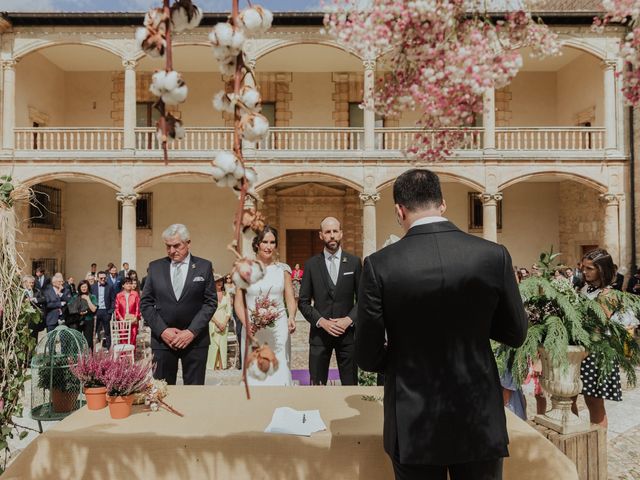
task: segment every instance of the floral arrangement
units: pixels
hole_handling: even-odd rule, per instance
[[[282,310],[278,302],[269,298],[270,289],[265,295],[259,295],[256,299],[254,308],[249,310],[251,323],[255,326],[257,330],[267,327],[273,327]]]
[[[109,353],[105,351],[95,353],[86,351],[77,358],[77,362],[73,359],[69,359],[69,365],[71,373],[87,388],[101,387],[105,386],[105,377],[112,367],[115,361]]]
[[[133,363],[123,355],[114,360],[104,377],[104,384],[107,389],[107,395],[112,397],[119,396],[126,396],[146,390],[151,381],[153,366],[150,361],[144,361]]]
[[[570,282],[564,279],[553,279],[553,273],[557,268],[556,261],[560,254],[551,252],[541,254],[539,264],[541,276],[527,278],[520,283],[520,290],[529,322],[527,336],[523,345],[516,349],[500,345],[495,350],[498,357],[498,364],[503,366],[512,365],[511,371],[516,384],[522,384],[527,375],[530,360],[537,358],[538,348],[542,346],[548,353],[554,365],[561,367],[567,365],[566,352],[569,345],[583,346],[592,354],[600,370],[601,379],[609,375],[616,364],[626,373],[629,385],[634,385],[636,381],[635,366],[640,365],[640,348],[621,323],[607,317],[599,298],[605,297],[610,313],[627,310],[640,314],[640,300],[629,294],[610,290],[606,296],[600,295],[598,299],[592,300],[574,290]]]
[[[622,92],[627,101],[630,105],[637,106],[640,102],[640,25],[638,21],[640,17],[640,3],[636,0],[603,0],[602,5],[606,12],[602,18],[598,17],[594,18],[594,30],[603,32],[604,26],[612,22],[618,22],[629,25],[630,31],[620,46],[620,54],[624,61],[626,67],[622,73],[623,81],[623,87]]]
[[[485,10],[487,2],[476,0],[418,0],[409,2],[392,0],[373,0],[367,3],[356,0],[333,0],[325,17],[326,31],[349,49],[364,58],[384,63],[384,72],[373,93],[365,92],[364,107],[385,116],[393,117],[408,109],[423,112],[418,124],[425,130],[416,137],[416,142],[408,151],[422,160],[433,161],[442,160],[463,139],[463,132],[459,127],[472,126],[475,116],[482,112],[482,95],[489,90],[505,86],[513,79],[522,66],[522,58],[517,48],[530,47],[533,57],[559,54],[559,43],[556,35],[524,9],[529,2],[525,0],[517,3],[516,10],[507,11],[501,19],[494,22]]]

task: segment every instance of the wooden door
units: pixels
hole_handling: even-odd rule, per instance
[[[288,229],[286,232],[286,261],[293,269],[297,262],[302,268],[304,264],[311,256],[318,254],[323,250],[324,246],[323,242],[319,237],[318,230],[314,229]]]

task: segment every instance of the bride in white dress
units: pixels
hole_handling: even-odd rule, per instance
[[[264,277],[258,282],[250,286],[246,293],[246,306],[250,310],[254,309],[257,297],[269,295],[269,299],[277,302],[280,313],[273,326],[260,329],[253,334],[260,344],[267,343],[274,353],[278,361],[278,369],[263,380],[259,380],[247,374],[248,385],[279,386],[293,385],[290,368],[291,335],[296,329],[295,317],[297,308],[291,277],[291,270],[288,265],[274,261],[278,243],[278,232],[270,226],[265,226],[264,230],[256,236],[253,242],[253,249],[256,254],[256,258],[262,262],[266,268]],[[242,295],[235,295],[235,307],[238,317],[243,324],[242,337],[242,347],[244,352],[247,327],[256,331],[247,315]]]

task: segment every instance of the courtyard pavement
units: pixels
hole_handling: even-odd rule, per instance
[[[640,387],[630,388],[623,382],[623,402],[606,401],[606,407],[609,419],[608,440],[608,480],[640,480]],[[308,338],[309,324],[299,315],[297,323],[297,328],[292,338],[292,369],[298,369],[308,368]],[[230,385],[239,384],[241,376],[240,370],[233,368],[220,371],[207,371],[206,385]],[[28,417],[30,406],[30,384],[27,384],[25,390],[25,418],[15,418],[17,424],[37,430],[37,423]],[[14,439],[9,442],[13,458],[32,441],[37,437],[38,432],[30,431],[27,437],[22,440]],[[527,396],[528,417],[533,417],[535,410],[535,399],[531,396]],[[588,419],[588,412],[580,396],[580,416]],[[43,429],[46,430],[55,424],[52,422],[43,422]],[[331,361],[331,368],[336,368],[335,357]],[[640,378],[640,369],[637,370],[639,380]]]

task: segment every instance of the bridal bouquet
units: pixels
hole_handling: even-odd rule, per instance
[[[269,298],[269,291],[264,295],[259,295],[256,299],[254,308],[249,310],[251,323],[252,322],[258,330],[265,327],[273,327],[280,313],[280,310],[278,302]]]

